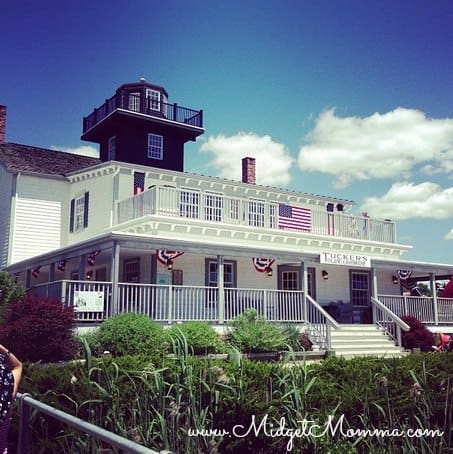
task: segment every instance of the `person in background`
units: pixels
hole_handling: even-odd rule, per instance
[[[0,344],[0,454],[7,454],[7,442],[9,429],[11,421],[11,408],[12,402],[17,393],[22,373],[22,364],[15,355],[10,352],[6,347]]]

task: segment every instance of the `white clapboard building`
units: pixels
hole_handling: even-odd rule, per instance
[[[396,344],[400,343],[401,329],[408,329],[399,317],[412,314],[427,324],[440,327],[453,323],[453,301],[437,296],[437,285],[453,276],[453,265],[406,261],[403,254],[411,247],[398,243],[395,221],[352,215],[353,201],[255,185],[255,160],[246,156],[237,166],[242,166],[243,181],[232,181],[184,172],[184,144],[203,134],[203,112],[171,104],[165,88],[143,81],[121,85],[113,96],[84,119],[82,139],[99,144],[100,159],[5,142],[6,106],[0,106],[0,265],[28,289],[75,306],[80,324],[97,323],[117,313],[132,311],[146,314],[156,320],[167,323],[202,320],[221,325],[246,309],[254,308],[271,322],[303,324],[314,340],[323,346],[334,349],[338,333],[355,326],[385,332]],[[417,293],[419,282],[428,283],[429,295]],[[365,337],[356,334],[356,344],[363,342]]]

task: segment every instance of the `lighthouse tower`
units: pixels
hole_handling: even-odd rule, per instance
[[[198,136],[204,133],[203,124],[203,111],[182,107],[175,103],[169,105],[168,94],[164,87],[148,83],[143,78],[139,82],[123,84],[116,90],[115,94],[83,119],[83,129],[82,140],[100,144],[100,160],[105,161],[113,160],[179,171],[184,171],[184,144],[189,141],[195,141]]]

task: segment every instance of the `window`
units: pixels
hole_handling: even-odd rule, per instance
[[[140,281],[140,260],[141,259],[137,258],[136,259],[126,260],[124,263],[124,268],[123,273],[124,281],[127,282],[136,283]]]
[[[140,93],[138,92],[134,93],[130,93],[129,96],[128,109],[132,111],[139,112],[140,112]]]
[[[88,227],[89,197],[89,192],[85,192],[83,195],[78,197],[71,200],[70,211],[70,222],[69,229],[71,233],[83,230],[84,228]]]
[[[113,136],[109,138],[108,143],[108,160],[115,160],[116,150],[116,136]]]
[[[148,109],[153,110],[160,111],[160,98],[161,94],[159,91],[150,89],[146,89],[146,96],[148,104]]]
[[[236,261],[228,261],[224,260],[224,286],[228,288],[236,287],[237,274],[236,271]],[[217,275],[218,277],[217,268],[217,260],[210,259],[206,259],[206,286],[212,286],[216,287],[218,283]]]
[[[148,134],[148,158],[157,159],[163,160],[163,137],[160,135],[152,134]]]
[[[212,221],[221,222],[222,218],[223,198],[219,195],[212,193],[207,192],[205,196],[205,220]]]
[[[370,285],[370,273],[366,271],[356,271],[350,270],[350,285],[351,303],[355,306],[360,306],[365,307],[370,305],[371,292]]]
[[[264,202],[256,200],[252,200],[248,202],[249,210],[249,225],[257,227],[264,227]]]
[[[180,193],[180,216],[183,217],[197,219],[199,218],[199,206],[200,194],[197,192],[185,190]]]

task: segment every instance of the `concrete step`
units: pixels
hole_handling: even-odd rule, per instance
[[[337,356],[341,356],[347,358],[351,358],[357,356],[374,356],[387,357],[402,356],[404,353],[402,349],[396,346],[392,340],[387,337],[383,331],[374,325],[351,325],[340,325],[340,329],[331,331],[331,348]]]

